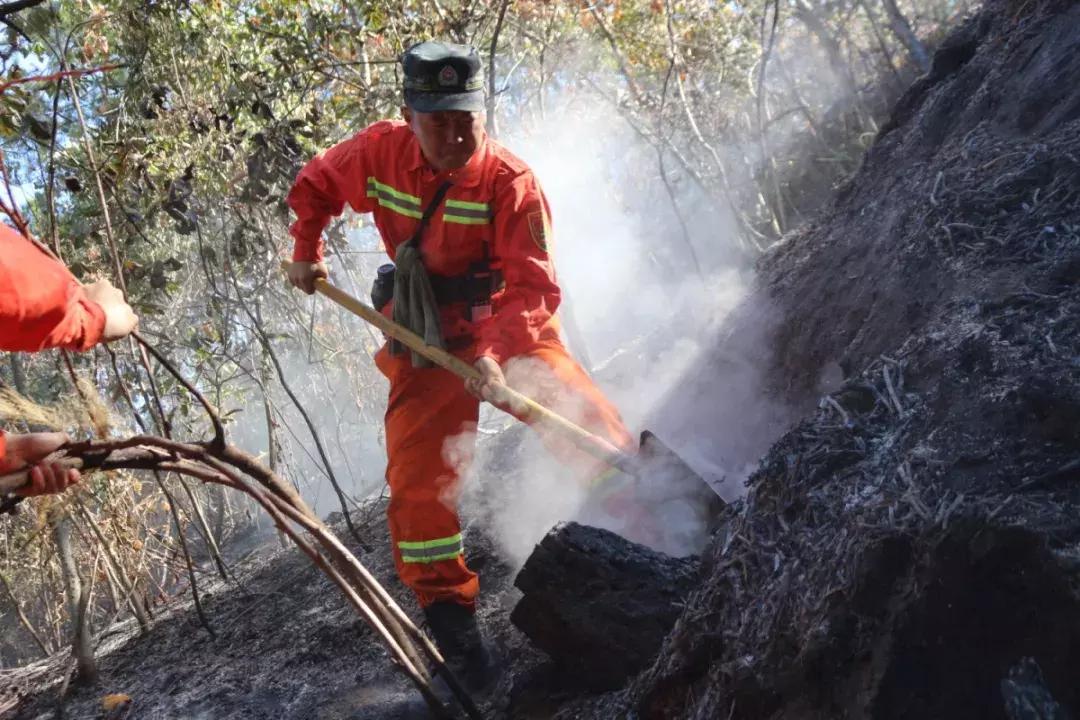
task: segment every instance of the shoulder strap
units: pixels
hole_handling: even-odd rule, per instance
[[[422,235],[431,218],[439,207],[453,183],[448,180],[439,186],[431,200],[424,210],[410,241],[418,248],[422,241]]]

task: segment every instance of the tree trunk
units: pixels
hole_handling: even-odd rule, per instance
[[[494,138],[498,139],[498,125],[496,115],[496,57],[499,38],[507,10],[510,4],[510,0],[502,0],[498,13],[495,28],[492,34],[489,51],[488,90],[486,101],[487,123],[487,133]]]
[[[794,14],[804,25],[811,34],[815,36],[825,52],[829,63],[830,69],[837,79],[843,83],[847,95],[857,98],[857,86],[850,66],[844,57],[840,44],[835,35],[815,8],[810,5],[806,0],[798,0],[794,8]]]
[[[896,0],[882,0],[890,21],[890,28],[907,50],[912,60],[919,68],[922,73],[926,73],[930,67],[930,57],[925,45],[918,39],[909,22],[900,9]]]
[[[56,544],[61,568],[70,622],[72,642],[72,649],[77,665],[78,678],[91,684],[97,681],[98,672],[90,640],[89,623],[86,616],[89,602],[89,587],[84,587],[79,575],[71,540],[71,531],[70,518],[65,512],[54,516],[53,537]]]
[[[260,344],[260,358],[259,369],[263,392],[263,401],[265,417],[267,425],[268,447],[268,462],[271,473],[280,474],[281,446],[277,431],[278,425],[274,417],[273,410],[269,396],[272,380],[271,362],[268,350],[265,345]],[[282,531],[278,530],[277,535],[280,546],[284,548],[288,546],[289,542],[286,536]]]

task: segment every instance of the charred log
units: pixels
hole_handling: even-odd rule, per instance
[[[511,614],[511,621],[568,673],[573,673],[585,685],[594,690],[615,689],[650,663],[682,610],[682,605],[698,577],[698,558],[674,558],[629,541],[611,532],[570,522],[556,527],[540,542],[515,580],[515,585],[525,593]]]

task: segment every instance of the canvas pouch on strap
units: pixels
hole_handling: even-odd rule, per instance
[[[446,349],[440,325],[438,303],[427,271],[423,263],[420,248],[424,231],[452,185],[448,180],[440,186],[425,209],[411,238],[396,248],[395,256],[396,264],[393,283],[393,298],[392,319],[420,336],[427,345]],[[433,363],[417,353],[411,352],[411,364],[417,368],[431,368]],[[389,350],[392,355],[398,355],[404,352],[404,347],[398,340],[390,339]]]

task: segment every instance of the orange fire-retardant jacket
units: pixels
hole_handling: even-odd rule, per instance
[[[424,232],[421,247],[425,266],[431,274],[451,276],[465,274],[470,264],[483,258],[486,243],[493,268],[501,269],[506,287],[492,296],[492,317],[470,324],[461,307],[442,309],[442,331],[447,339],[471,334],[476,340],[476,357],[488,356],[500,363],[524,351],[536,341],[558,339],[559,330],[554,314],[561,298],[547,245],[550,234],[550,209],[536,179],[526,164],[496,142],[486,137],[465,167],[449,174],[436,172],[426,163],[414,135],[403,121],[380,121],[311,160],[300,173],[287,199],[297,218],[290,230],[295,240],[294,261],[321,261],[323,249],[321,234],[333,216],[341,214],[346,203],[357,213],[371,212],[391,260],[397,247],[411,238],[421,214],[441,184],[449,177],[454,184]]]
[[[101,307],[87,298],[80,284],[62,264],[50,258],[10,227],[0,224],[0,351],[35,351],[55,347],[84,351],[101,340],[106,317]],[[0,469],[4,468],[5,440],[0,431]]]

